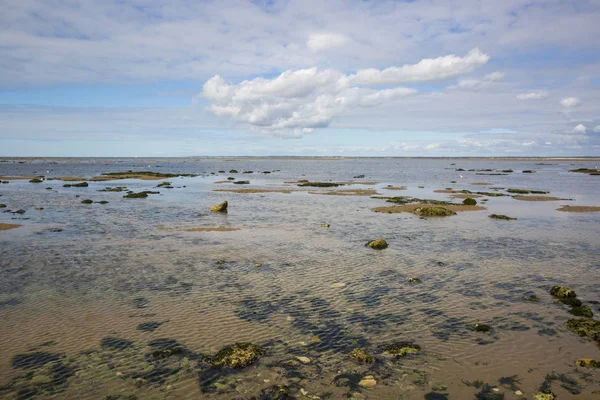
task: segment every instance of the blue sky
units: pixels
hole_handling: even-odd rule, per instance
[[[600,85],[599,0],[511,0],[503,2],[463,1],[265,1],[226,1],[88,0],[8,0],[0,17],[0,156],[197,156],[208,155],[505,156],[600,155]]]

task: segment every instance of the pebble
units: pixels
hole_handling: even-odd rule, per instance
[[[519,390],[516,390],[514,394],[518,396],[522,396],[523,394],[523,392]]]
[[[332,288],[342,288],[346,286],[346,283],[340,282],[336,283],[333,284],[329,286]]]
[[[307,357],[303,356],[296,356],[297,360],[305,364],[307,364],[311,362],[311,359]]]
[[[372,387],[376,385],[377,383],[373,376],[365,376],[359,383],[360,386],[365,387]]]

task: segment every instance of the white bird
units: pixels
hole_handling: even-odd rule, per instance
[[[464,176],[460,175],[459,174],[460,178],[464,178],[462,177]]]

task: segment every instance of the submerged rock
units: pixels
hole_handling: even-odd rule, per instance
[[[580,316],[589,318],[593,317],[593,313],[589,306],[585,305],[586,306],[573,306],[569,312],[574,315],[576,316]]]
[[[227,212],[228,207],[228,203],[229,202],[225,201],[215,206],[211,206],[210,209],[211,212]]]
[[[566,322],[565,326],[579,336],[588,337],[596,341],[600,340],[600,321],[595,320],[591,319],[571,319]]]
[[[535,294],[533,295],[529,295],[524,297],[524,300],[532,302],[539,302],[540,300]]]
[[[129,340],[123,339],[116,337],[106,337],[101,340],[100,345],[103,349],[116,350],[124,350],[132,346],[133,342]]]
[[[221,368],[228,368],[237,369],[244,368],[251,365],[258,360],[261,356],[265,354],[265,351],[258,346],[251,343],[236,343],[236,344],[223,348],[214,356],[209,359],[214,366]]]
[[[18,368],[27,369],[38,368],[48,363],[58,361],[61,355],[43,352],[34,352],[32,353],[22,354],[18,354],[13,357],[11,361],[12,368]]]
[[[413,214],[420,216],[427,217],[443,217],[457,215],[457,213],[443,207],[433,206],[429,206],[427,207],[419,207],[413,210]]]
[[[582,306],[582,303],[580,299],[570,297],[568,298],[563,298],[559,299],[561,303],[573,307],[578,307]]]
[[[488,215],[489,218],[503,220],[515,220],[518,218],[507,217],[509,216],[503,215],[495,214],[492,214]]]
[[[478,332],[489,332],[491,329],[490,325],[476,323],[473,327],[474,330]]]
[[[283,386],[276,385],[262,390],[260,394],[259,400],[292,400],[296,398],[290,395],[290,390],[288,386]]]
[[[410,342],[399,342],[386,346],[384,349],[384,353],[392,355],[398,358],[402,357],[408,354],[415,354],[420,352],[422,348],[418,345]]]
[[[371,248],[380,250],[388,247],[388,244],[384,239],[380,238],[368,242],[364,245]]]
[[[362,363],[374,363],[376,358],[369,354],[366,350],[359,348],[355,348],[350,352],[349,356],[350,358]]]
[[[565,286],[556,285],[550,290],[550,294],[558,298],[574,298],[577,296],[576,295],[575,291]]]

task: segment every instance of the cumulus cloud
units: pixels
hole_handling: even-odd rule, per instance
[[[356,85],[366,86],[389,85],[398,84],[404,82],[412,82],[440,80],[468,73],[489,61],[490,56],[475,48],[463,57],[452,54],[432,59],[424,59],[416,64],[406,65],[399,67],[390,67],[383,70],[373,69],[368,69],[360,70],[354,75],[350,76],[352,83]]]
[[[585,134],[587,130],[587,128],[582,124],[577,124],[579,125],[575,126],[571,132],[572,133],[581,134]]]
[[[273,136],[288,137],[299,137],[312,132],[316,128],[327,127],[333,118],[354,107],[373,107],[415,93],[414,89],[400,87],[382,90],[377,90],[350,86],[350,77],[337,70],[320,70],[316,67],[294,71],[286,71],[272,79],[258,78],[244,81],[239,84],[229,84],[220,76],[214,76],[205,83],[201,95],[212,103],[207,108],[217,116],[229,118],[235,122],[249,125],[251,130]]]
[[[518,98],[516,99],[525,100],[541,100],[546,98],[550,95],[549,94],[548,92],[544,90],[540,90],[540,91],[531,92],[527,93],[523,93],[516,96]]]
[[[581,104],[581,100],[579,98],[575,97],[564,97],[560,102],[560,103],[562,107],[567,109],[571,108],[575,108]]]
[[[594,128],[594,132],[599,133],[600,133],[600,125],[599,125]]]
[[[306,43],[307,47],[311,52],[316,53],[328,50],[332,48],[338,47],[343,45],[349,41],[348,37],[340,34],[332,33],[315,33],[310,35]]]

